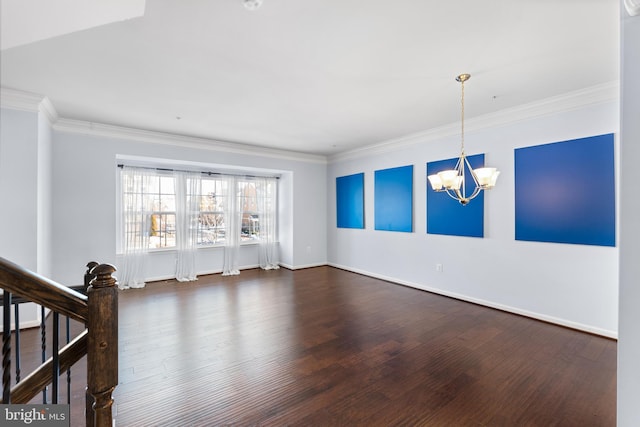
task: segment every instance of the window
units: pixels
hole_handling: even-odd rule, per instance
[[[123,212],[138,212],[143,214],[143,221],[139,221],[137,216],[125,215],[124,226],[125,241],[140,240],[136,237],[145,234],[148,238],[148,248],[167,248],[175,246],[175,200],[174,179],[171,175],[149,174],[150,175],[130,177],[132,176],[123,175],[121,184],[123,193]],[[134,182],[137,180],[144,180],[144,182]]]
[[[126,220],[131,216],[123,215],[123,235],[126,242],[128,234],[132,237],[147,233],[143,241],[148,242],[148,249],[168,249],[176,247],[176,202],[175,179],[171,171],[148,169],[145,181],[134,185],[126,175],[122,175],[121,187],[122,191],[122,212],[139,212],[136,221]],[[226,180],[221,176],[209,176],[203,175],[201,179],[200,194],[195,195],[198,199],[199,212],[197,226],[197,246],[202,247],[224,244],[228,233],[224,218],[230,207],[224,205],[229,189]],[[237,206],[242,210],[240,236],[240,241],[246,243],[260,239],[260,217],[265,208],[275,210],[276,190],[276,181],[259,187],[253,178],[242,178],[237,181],[236,194]],[[144,218],[141,222],[140,217]]]
[[[151,213],[149,243],[150,248],[164,248],[175,247],[175,226],[176,216],[175,199],[174,178],[171,176],[156,176],[151,178],[150,183],[150,187],[148,195],[151,203]]]
[[[259,219],[256,192],[256,186],[254,182],[248,181],[240,181],[238,184],[238,196],[240,200],[239,206],[242,211],[241,236],[241,241],[250,241],[259,238]]]
[[[221,243],[225,240],[226,231],[224,219],[224,200],[226,196],[227,190],[226,182],[218,179],[203,178],[201,183],[200,208],[198,227],[198,245],[203,246]]]

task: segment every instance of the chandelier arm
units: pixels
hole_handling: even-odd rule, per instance
[[[477,186],[474,190],[472,194],[467,198],[467,200],[471,200],[478,196],[483,189],[481,187]]]
[[[466,204],[469,199],[465,196],[465,194],[460,192],[460,190],[456,190],[455,192],[457,196],[456,199],[456,200],[462,204]]]
[[[440,190],[447,194],[452,199],[465,204],[469,201],[477,197],[483,189],[479,186],[474,188],[474,190],[471,195],[467,197],[462,194],[460,190],[454,190],[446,189]]]
[[[466,156],[465,155],[464,160],[469,170],[473,180],[476,188],[479,187],[480,187],[478,179],[476,174],[474,170],[471,166]]]
[[[454,168],[456,170],[460,170],[460,165],[465,161],[461,160],[466,157],[463,152],[463,154],[457,160],[457,162]]]
[[[469,163],[466,158],[466,155],[462,152],[460,157],[457,162],[455,168],[458,172],[458,174],[461,178],[461,182],[460,186],[461,190],[461,196],[462,199],[466,198],[466,186],[465,173],[464,169],[465,167],[465,163]],[[460,191],[457,191],[459,195]]]
[[[445,192],[448,196],[454,200],[459,201],[460,201],[461,198],[463,198],[459,191],[460,190],[453,190],[445,189]]]

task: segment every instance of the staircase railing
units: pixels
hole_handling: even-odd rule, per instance
[[[111,427],[113,422],[112,411],[113,400],[112,393],[118,382],[118,295],[115,278],[111,275],[116,271],[112,265],[92,263],[88,265],[91,269],[85,277],[85,284],[89,284],[85,295],[41,276],[0,257],[0,286],[3,290],[4,310],[3,342],[2,351],[3,385],[3,404],[23,404],[27,403],[46,388],[60,372],[67,370],[83,357],[87,355],[86,426]],[[27,301],[33,302],[84,324],[87,328],[61,349],[54,348],[52,357],[11,387],[11,330],[10,326],[11,300],[13,294]],[[20,328],[16,320],[16,329]]]

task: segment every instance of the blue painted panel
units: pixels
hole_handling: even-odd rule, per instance
[[[519,149],[515,149],[515,236],[518,240],[609,246],[615,246],[615,197],[614,140],[613,134],[597,136]]]
[[[337,228],[364,228],[364,172],[352,175],[346,176],[336,178],[336,195],[337,217]]]
[[[484,191],[466,205],[464,206],[443,192],[434,192],[427,181],[427,233],[473,237],[484,237]],[[449,170],[455,167],[458,158],[444,160],[427,163],[427,176],[445,170]],[[467,157],[472,168],[484,167],[484,153]],[[467,195],[470,195],[473,190],[474,182],[469,172],[465,169],[465,179]]]
[[[413,228],[413,165],[375,171],[375,229],[380,230],[406,232],[412,232]]]

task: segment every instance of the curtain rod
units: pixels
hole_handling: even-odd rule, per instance
[[[205,171],[184,170],[169,168],[154,167],[140,166],[130,166],[136,168],[153,170],[171,172],[194,172],[209,176],[232,176],[250,178],[271,178],[280,179],[280,176],[258,175],[238,174],[217,172]],[[122,164],[118,164],[117,167],[122,169],[126,165]]]

